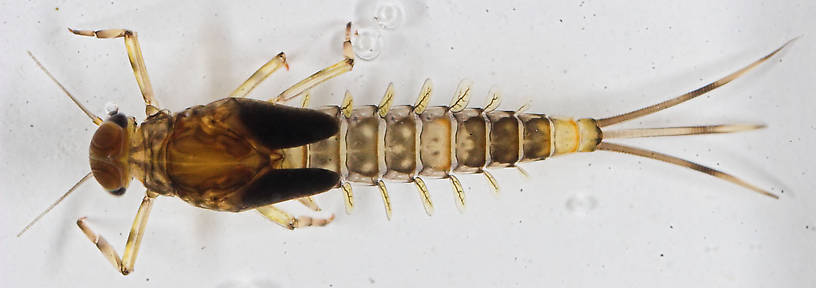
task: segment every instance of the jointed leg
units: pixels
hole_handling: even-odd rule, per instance
[[[303,205],[311,210],[318,212],[322,210],[318,205],[313,199],[312,197],[308,196],[306,197],[298,198],[297,201]]]
[[[244,97],[253,90],[253,89],[270,75],[282,67],[289,69],[285,54],[281,52],[261,67],[255,72],[244,82],[230,94],[230,97],[238,97],[236,98]]]
[[[309,108],[311,95],[310,90],[308,90],[303,93],[304,95],[304,96],[301,103],[301,108]]]
[[[152,86],[148,76],[137,37],[136,33],[125,29],[112,29],[92,31],[90,30],[75,30],[69,28],[69,31],[77,35],[93,37],[104,39],[119,38],[124,37],[125,44],[130,62],[137,82],[142,93],[146,106],[146,114],[149,116],[159,111],[158,105],[155,101]]]
[[[313,74],[307,78],[297,83],[284,91],[276,97],[269,100],[270,102],[277,103],[282,103],[287,101],[300,95],[305,91],[341,74],[352,70],[354,62],[354,57],[352,49],[352,45],[350,40],[351,34],[351,24],[350,22],[346,24],[345,36],[345,40],[343,43],[343,51],[344,59],[337,63],[321,70]]]
[[[77,224],[84,233],[97,247],[101,252],[111,263],[118,270],[124,275],[129,274],[133,269],[135,261],[140,245],[144,231],[152,206],[156,194],[149,191],[143,199],[135,218],[129,234],[124,253],[121,259],[114,249],[101,235],[97,235],[85,222],[86,218],[83,217],[77,220]]]
[[[290,230],[297,228],[312,226],[324,226],[330,223],[334,220],[334,214],[328,218],[314,218],[306,216],[300,216],[296,218],[284,211],[271,205],[267,205],[256,209],[258,211],[264,216],[270,220]]]

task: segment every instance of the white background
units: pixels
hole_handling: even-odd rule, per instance
[[[138,182],[123,197],[111,197],[91,180],[19,239],[17,231],[88,171],[87,148],[95,127],[25,55],[29,49],[89,108],[101,115],[107,102],[117,103],[122,111],[143,120],[143,104],[121,40],[98,40],[70,35],[65,28],[129,28],[138,32],[148,70],[161,107],[176,111],[224,97],[278,51],[286,51],[293,69],[273,75],[250,96],[268,98],[316,70],[339,60],[343,25],[350,20],[367,23],[366,1],[348,4],[332,1],[279,3],[272,1],[142,1],[138,6],[117,1],[59,1],[49,4],[6,0],[0,4],[0,88],[0,146],[0,212],[0,287],[141,287],[426,287],[430,286],[489,287],[653,287],[816,287],[816,196],[814,192],[816,125],[814,107],[816,44],[816,1],[586,1],[430,1],[426,3],[404,2],[406,21],[395,31],[386,31],[382,55],[373,61],[358,61],[355,70],[313,90],[313,105],[338,104],[345,89],[350,89],[359,104],[376,104],[389,81],[395,82],[398,104],[412,104],[425,77],[435,79],[434,105],[446,105],[458,81],[466,77],[476,82],[473,106],[481,105],[491,85],[501,86],[505,96],[502,108],[512,110],[532,99],[531,112],[573,116],[605,117],[668,99],[736,70],[798,35],[805,37],[755,71],[713,93],[621,127],[759,122],[769,124],[769,129],[738,134],[637,140],[625,142],[675,155],[728,171],[781,195],[777,201],[702,174],[650,160],[603,152],[566,156],[524,166],[531,175],[527,180],[514,170],[495,170],[503,191],[495,198],[481,176],[462,176],[469,203],[464,215],[457,212],[448,181],[428,180],[437,213],[427,218],[412,185],[390,184],[395,217],[387,222],[377,190],[370,187],[356,187],[357,210],[345,216],[340,191],[334,190],[319,196],[320,204],[339,218],[329,227],[289,232],[252,212],[237,214],[197,210],[177,199],[159,198],[153,210],[134,274],[120,276],[78,230],[74,221],[82,215],[121,252],[143,191]],[[569,209],[570,198],[585,208]],[[292,204],[296,213],[307,212]]]

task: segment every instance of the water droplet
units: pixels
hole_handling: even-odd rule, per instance
[[[373,19],[377,24],[386,29],[393,30],[401,25],[404,17],[404,10],[401,3],[399,1],[389,0],[378,0],[374,11],[375,13]]]
[[[566,202],[566,208],[571,212],[577,215],[582,216],[588,215],[590,211],[597,207],[597,200],[592,196],[581,194],[573,194]]]
[[[352,46],[356,56],[364,60],[369,61],[375,59],[380,54],[382,47],[382,34],[379,29],[365,28],[358,28],[352,40],[353,46]]]

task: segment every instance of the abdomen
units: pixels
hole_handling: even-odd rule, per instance
[[[340,130],[336,135],[305,147],[297,147],[297,154],[307,154],[300,166],[329,169],[342,175],[345,181],[373,185],[380,179],[402,182],[411,182],[413,178],[420,176],[435,178],[445,178],[451,173],[479,173],[486,167],[511,167],[520,162],[543,160],[553,155],[575,151],[563,151],[561,145],[556,149],[555,137],[563,138],[560,142],[578,141],[562,132],[555,136],[556,127],[577,125],[572,119],[554,119],[542,114],[518,114],[512,111],[493,111],[485,113],[482,109],[468,108],[458,112],[452,112],[445,106],[429,107],[418,116],[411,106],[393,106],[384,118],[378,116],[376,106],[363,106],[355,108],[348,119],[336,105],[317,109],[337,119],[340,123]]]

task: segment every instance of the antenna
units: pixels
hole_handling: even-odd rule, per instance
[[[100,125],[103,121],[101,118],[93,114],[83,105],[58,81],[56,79],[38,60],[30,51],[27,51],[28,55],[30,56],[40,69],[42,69],[50,79],[54,81],[65,94],[93,121],[95,125]]]
[[[65,193],[46,209],[35,218],[19,232],[16,236],[18,238],[38,221],[46,214],[50,211],[75,190],[83,183],[91,177],[93,173],[89,172],[75,184]]]

